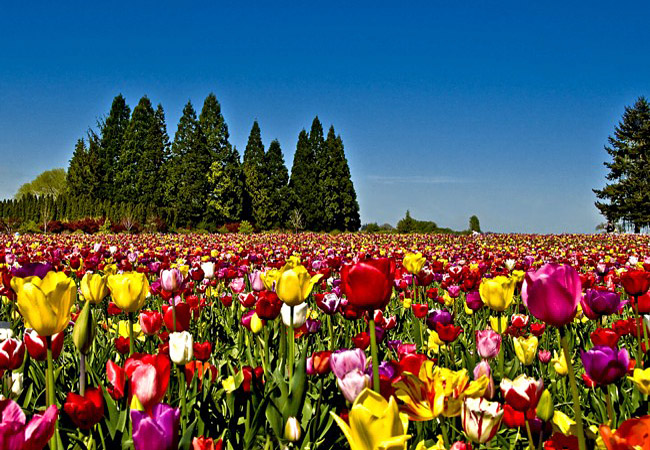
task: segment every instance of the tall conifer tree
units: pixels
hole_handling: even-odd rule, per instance
[[[270,145],[265,157],[265,168],[268,185],[271,209],[270,212],[270,220],[272,227],[277,228],[284,227],[288,220],[289,211],[291,200],[288,171],[285,165],[284,157],[278,140],[273,140]]]
[[[101,136],[98,154],[98,173],[101,181],[99,190],[98,197],[102,199],[109,199],[114,200],[117,185],[115,178],[115,171],[118,158],[121,152],[125,133],[130,121],[130,109],[123,96],[120,94],[113,99],[109,114],[104,121],[99,124],[99,132]]]
[[[316,178],[317,176],[316,159],[307,132],[303,129],[299,135],[291,171],[290,182],[290,186],[294,199],[294,204],[293,208],[298,209],[304,218],[304,227],[309,230],[317,230],[321,228],[320,224],[321,220],[320,214],[320,194]]]
[[[244,217],[250,220],[262,229],[268,229],[271,225],[271,207],[269,193],[269,186],[265,169],[265,153],[259,125],[256,120],[252,127],[244,154],[243,169],[245,183],[244,210]]]

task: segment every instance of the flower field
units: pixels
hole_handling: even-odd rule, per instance
[[[2,377],[0,449],[196,449],[455,449],[650,449],[650,315],[650,237],[635,235],[427,235],[302,233],[298,234],[76,235],[0,235],[0,373]]]

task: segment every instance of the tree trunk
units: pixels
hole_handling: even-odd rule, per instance
[[[640,225],[636,224],[634,224],[634,232],[635,234],[639,234],[641,230]]]

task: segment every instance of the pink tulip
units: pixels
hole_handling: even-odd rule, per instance
[[[237,277],[239,278],[235,278],[230,282],[229,286],[231,290],[235,293],[239,294],[240,293],[244,290],[245,286],[244,278],[242,277]]]
[[[52,437],[54,433],[56,420],[58,416],[58,408],[54,405],[48,407],[44,414],[35,414],[32,418],[29,423],[26,423],[26,417],[24,413],[17,403],[12,400],[8,399],[0,401],[0,448],[4,450],[40,450],[44,448]]]
[[[176,292],[181,286],[183,281],[183,277],[179,269],[174,268],[169,270],[163,270],[160,277],[161,286],[165,291],[170,292]]]
[[[489,364],[486,360],[482,360],[479,364],[476,365],[473,371],[473,375],[475,380],[479,379],[479,378],[484,375],[489,378],[489,383],[487,388],[483,397],[487,399],[492,399],[495,393],[495,387],[493,378],[491,368]]]
[[[348,373],[341,379],[337,378],[337,383],[346,400],[353,404],[354,401],[364,388],[370,387],[370,376],[358,369],[355,369]]]
[[[485,359],[491,359],[497,356],[499,353],[502,341],[502,336],[498,333],[491,329],[484,330],[480,330],[476,332],[477,344],[477,349],[480,356]]]
[[[265,288],[262,280],[260,276],[262,272],[258,270],[254,271],[248,275],[252,290],[258,292],[262,291]]]
[[[575,316],[581,297],[581,280],[576,270],[567,265],[546,264],[534,272],[527,272],[522,287],[522,296],[524,303],[534,317],[552,326],[560,327],[571,322]]]

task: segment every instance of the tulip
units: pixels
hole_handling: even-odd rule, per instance
[[[629,270],[622,273],[620,277],[621,283],[626,292],[630,296],[640,296],[645,294],[650,288],[650,272],[635,270]]]
[[[181,288],[183,281],[183,276],[181,272],[178,268],[174,268],[169,270],[163,270],[160,276],[161,286],[164,290],[168,292],[173,293],[177,292]]]
[[[130,381],[130,390],[138,399],[146,411],[148,411],[161,401],[165,394],[169,383],[171,364],[167,356],[160,354],[156,355],[142,354],[134,354],[125,362],[124,369],[126,376]]]
[[[498,276],[492,279],[484,278],[481,282],[479,289],[480,295],[484,303],[493,310],[501,312],[509,307],[513,300],[514,290],[516,283],[513,279],[503,276]]]
[[[305,324],[307,317],[308,305],[307,303],[303,303],[295,307],[291,307],[285,303],[281,308],[281,315],[283,323],[289,328],[293,322],[293,328],[298,328]],[[291,314],[293,309],[293,315]]]
[[[535,359],[537,351],[538,343],[538,338],[535,336],[530,336],[526,338],[524,337],[519,337],[513,338],[513,342],[516,356],[522,364],[527,365],[531,365]]]
[[[215,272],[215,263],[213,262],[205,262],[200,265],[200,266],[204,274],[204,278],[210,279],[214,278]]]
[[[260,319],[267,320],[273,320],[277,318],[280,314],[281,308],[284,303],[281,301],[279,299],[275,293],[268,291],[263,291],[268,295],[261,295],[264,293],[261,293],[257,302],[255,306],[255,312]]]
[[[186,303],[177,303],[174,308],[163,304],[163,320],[167,329],[171,331],[184,331],[189,329],[191,317],[191,307]]]
[[[586,291],[584,296],[581,301],[581,304],[583,311],[588,318],[595,320],[605,315],[609,315],[617,313],[622,308],[623,304],[620,299],[620,293],[594,289],[590,289]]]
[[[23,342],[16,339],[11,338],[5,340],[0,343],[0,372],[7,370],[14,370],[21,366],[23,362],[25,351],[25,345]]]
[[[403,264],[404,268],[412,275],[417,275],[421,271],[423,267],[426,262],[426,260],[421,253],[409,253],[404,256]]]
[[[484,398],[489,399],[493,398],[495,391],[494,381],[492,376],[492,372],[491,368],[489,364],[486,360],[481,360],[475,367],[473,371],[473,376],[475,380],[479,380],[483,376],[487,377],[489,381],[488,386],[484,394]]]
[[[177,447],[180,415],[180,410],[165,404],[160,403],[152,407],[151,415],[137,410],[131,410],[131,418],[133,425],[133,442],[136,450],[145,450],[151,448],[152,443],[155,443],[156,450],[176,450]]]
[[[608,346],[596,346],[587,351],[581,351],[581,358],[587,374],[593,381],[601,385],[607,385],[613,383],[627,374],[629,362],[630,362],[629,355],[626,349],[617,350]]]
[[[497,356],[500,350],[502,339],[501,335],[490,329],[476,331],[477,349],[479,354],[482,358],[491,359]]]
[[[26,321],[39,335],[47,337],[63,331],[70,321],[70,311],[76,299],[77,289],[74,281],[62,272],[48,272],[43,278],[33,277],[24,279],[15,277],[11,279],[11,285],[17,295],[17,303],[19,311]]]
[[[288,263],[280,271],[275,290],[279,298],[287,305],[294,307],[303,303],[310,294],[315,284],[322,278],[322,274],[317,274],[312,278],[302,264],[292,268]]]
[[[532,377],[528,377],[523,373],[513,380],[505,378],[500,382],[500,388],[505,401],[507,403],[516,410],[524,412],[528,410],[536,407],[544,387],[543,379],[536,380]]]
[[[258,292],[264,290],[265,286],[261,278],[262,271],[256,270],[254,271],[248,275],[250,284],[253,291]]]
[[[29,356],[38,361],[45,361],[47,358],[47,347],[46,338],[37,334],[36,330],[26,329],[23,337]],[[60,332],[52,336],[52,353],[53,359],[58,359],[63,347],[64,339],[64,333]]]
[[[139,322],[141,329],[143,333],[149,336],[154,335],[161,329],[163,321],[163,315],[158,311],[150,311],[142,310],[139,315]]]
[[[359,369],[354,369],[347,373],[341,378],[337,378],[337,384],[347,401],[354,402],[357,397],[365,388],[370,387],[371,378]]]
[[[536,410],[536,414],[539,419],[545,422],[551,420],[554,414],[554,405],[552,397],[549,391],[546,388],[542,393],[539,399]]]
[[[467,307],[473,311],[477,311],[483,307],[484,303],[478,291],[473,291],[466,294],[466,303]]]
[[[108,284],[113,300],[118,307],[122,310],[129,313],[133,313],[141,309],[149,295],[149,283],[144,273],[130,272],[118,275],[110,275],[108,278]]]
[[[397,404],[393,396],[387,401],[379,394],[366,388],[356,399],[349,413],[349,424],[334,413],[330,413],[346,437],[351,449],[358,450],[375,450],[381,448],[395,450],[402,450],[406,449],[406,443],[410,436],[405,434],[405,427],[400,418]]]
[[[504,332],[507,328],[508,318],[504,316],[498,317],[491,316],[489,319],[490,325],[492,329],[500,334]]]
[[[301,436],[301,429],[300,424],[295,417],[289,417],[286,423],[284,431],[284,438],[291,442],[295,442],[299,440]]]
[[[280,275],[280,271],[276,269],[272,269],[260,274],[260,278],[262,281],[265,287],[268,291],[274,291],[277,281]]]
[[[210,342],[207,341],[202,343],[196,342],[194,344],[194,356],[197,360],[202,361],[207,361],[212,353],[212,346]]]
[[[68,393],[63,409],[77,427],[84,430],[88,430],[101,421],[104,415],[104,402],[101,390],[97,388],[88,388],[83,396],[73,393]]]
[[[330,372],[331,357],[332,353],[331,351],[321,351],[317,352],[314,352],[311,356],[307,358],[307,364],[306,369],[308,375],[325,375]]]
[[[559,357],[556,351],[554,351],[554,356],[551,360],[555,371],[559,376],[564,376],[568,374],[568,366],[564,351],[562,350]]]
[[[340,350],[332,353],[329,359],[330,367],[335,376],[339,379],[343,378],[348,373],[356,369],[356,370],[365,371],[366,367],[366,355],[362,349],[354,349],[352,350]]]
[[[11,269],[11,273],[13,277],[22,278],[37,277],[41,279],[44,279],[50,271],[54,270],[53,265],[49,263],[30,263],[22,264],[21,267],[15,267]]]
[[[541,349],[538,352],[538,358],[540,362],[544,364],[548,364],[549,363],[551,359],[551,355],[550,351]]]
[[[333,315],[338,311],[341,300],[335,293],[330,292],[324,295],[319,300],[319,297],[315,296],[316,298],[317,305],[325,314],[329,315]]]
[[[615,432],[607,425],[601,425],[599,431],[605,446],[608,450],[624,450],[633,449],[646,450],[650,447],[648,436],[650,436],[650,414],[642,417],[629,419],[623,422]]]
[[[108,280],[106,275],[101,275],[97,273],[86,273],[82,279],[80,285],[82,294],[85,300],[95,304],[99,303],[107,296],[109,292],[107,284]]]
[[[45,447],[54,434],[56,421],[58,416],[58,408],[54,405],[49,406],[43,414],[35,414],[32,418],[29,423],[26,423],[26,416],[18,404],[10,399],[0,400],[0,415],[1,419],[0,426],[0,447],[4,450],[40,450]]]
[[[250,324],[250,330],[255,334],[257,334],[262,331],[264,324],[264,323],[255,312],[252,313]]]
[[[341,284],[343,291],[349,302],[358,309],[367,310],[383,309],[390,299],[392,292],[392,286],[395,274],[395,263],[392,259],[365,260],[356,264],[344,266],[341,271]]]
[[[72,333],[73,341],[78,351],[81,353],[82,357],[88,353],[92,345],[96,332],[96,325],[90,307],[90,301],[86,301],[83,308],[76,321]]]
[[[178,365],[186,365],[193,357],[193,338],[192,334],[186,331],[181,332],[173,332],[169,334],[169,354],[171,361]]]
[[[644,369],[635,368],[633,372],[633,376],[628,378],[635,384],[637,388],[642,394],[646,395],[650,395],[650,368]]]
[[[200,437],[194,437],[192,443],[192,450],[222,450],[223,442],[222,444],[222,439],[215,441],[211,438],[206,438],[202,436]]]
[[[109,359],[106,364],[106,377],[110,385],[107,387],[107,391],[113,399],[119,399],[123,397],[125,392],[124,391],[125,380],[126,378],[125,370],[114,362]]]
[[[466,435],[472,442],[482,444],[487,442],[494,438],[499,429],[504,413],[500,404],[496,402],[487,401],[483,398],[467,398],[462,402],[461,411],[462,426]]]
[[[577,307],[581,300],[581,284],[579,274],[569,265],[545,264],[535,272],[527,272],[522,288],[522,298],[524,303],[534,317],[552,326],[560,327],[571,322],[576,315]]]

